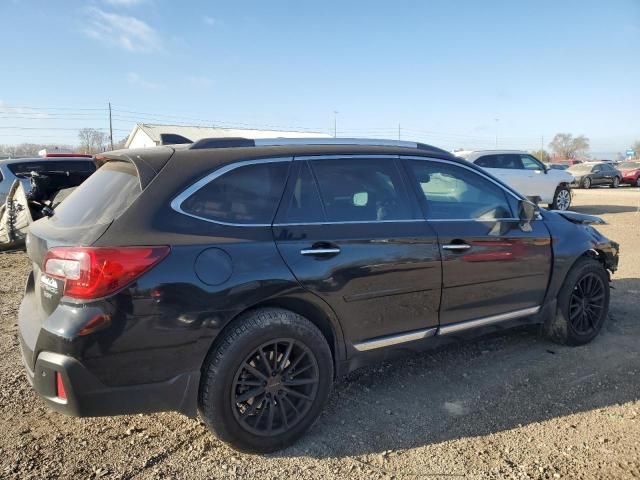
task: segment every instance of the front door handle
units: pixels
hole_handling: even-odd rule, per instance
[[[300,254],[306,256],[331,255],[335,255],[340,253],[340,248],[334,247],[321,247],[317,248],[301,249]]]
[[[457,243],[455,244],[450,244],[442,245],[442,249],[457,252],[461,252],[465,250],[471,249],[471,245],[463,243]]]

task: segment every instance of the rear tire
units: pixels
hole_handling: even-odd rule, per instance
[[[584,189],[587,189],[591,188],[592,182],[591,184],[591,179],[588,177],[587,177],[583,179],[581,183],[581,187]]]
[[[554,197],[553,202],[550,206],[552,209],[565,211],[569,209],[571,204],[571,192],[569,188],[565,186],[559,186],[556,190]]]
[[[317,419],[332,388],[333,376],[333,361],[331,351],[325,338],[316,326],[308,320],[288,310],[272,308],[249,311],[237,319],[223,335],[204,363],[199,398],[200,413],[208,427],[223,441],[243,452],[264,453],[276,451],[294,443]]]
[[[620,184],[620,178],[616,176],[616,178],[615,176],[612,183],[610,186],[610,188],[618,188]]]
[[[545,322],[544,329],[546,336],[556,343],[573,346],[583,345],[594,339],[598,334],[607,317],[610,297],[609,279],[606,270],[598,261],[592,258],[585,257],[578,260],[568,273],[557,297],[557,313]]]
[[[635,186],[640,188],[640,177],[639,177],[636,179]]]

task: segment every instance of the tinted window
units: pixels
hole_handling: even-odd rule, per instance
[[[314,179],[308,163],[303,161],[299,162],[299,169],[295,179],[289,182],[282,206],[280,208],[277,218],[277,223],[312,223],[324,221],[324,216],[317,186]]]
[[[238,167],[214,179],[185,200],[181,206],[183,211],[203,218],[221,222],[240,224],[271,224],[282,195],[290,162],[286,161],[264,162]]]
[[[475,172],[451,164],[438,162],[411,160],[410,166],[427,201],[429,219],[449,220],[474,219],[489,220],[499,218],[509,218],[513,216],[503,189]]]
[[[49,160],[45,161],[37,161],[9,164],[8,167],[16,176],[20,177],[28,175],[32,172],[42,173],[51,172],[66,172],[91,173],[95,171],[96,167],[93,161],[68,161]]]
[[[329,160],[315,160],[310,163],[317,179],[321,197],[328,221],[335,222],[401,220],[414,218],[407,194],[396,162],[392,159],[334,159]]]
[[[109,223],[128,208],[141,192],[140,184],[135,167],[128,162],[110,161],[92,175],[65,199],[56,209],[51,221],[61,226],[70,227]]]
[[[474,162],[477,165],[484,168],[518,169],[522,169],[523,167],[520,155],[514,154],[497,154],[495,155],[488,155],[481,157]]]
[[[531,157],[526,155],[522,155],[520,156],[523,167],[527,170],[544,170],[544,168],[542,164],[538,161]]]
[[[90,173],[95,172],[96,168],[95,164],[91,161],[53,161],[47,164],[47,171],[56,171],[71,172],[86,173]]]

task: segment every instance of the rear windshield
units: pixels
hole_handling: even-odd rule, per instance
[[[62,227],[75,227],[109,223],[126,210],[142,191],[135,166],[127,162],[112,161],[107,163],[94,173],[57,207],[51,221]]]

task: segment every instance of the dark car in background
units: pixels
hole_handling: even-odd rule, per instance
[[[640,187],[640,159],[635,161],[626,161],[621,163],[617,165],[618,170],[621,171],[622,175],[621,183],[624,184],[633,186]]]
[[[575,179],[571,186],[588,189],[594,186],[608,186],[612,188],[616,188],[621,184],[623,175],[616,167],[609,163],[600,162],[598,163],[585,163],[573,165],[566,170],[573,175]]]
[[[471,335],[524,323],[541,323],[550,339],[566,345],[584,345],[598,334],[608,314],[610,273],[617,269],[619,247],[591,226],[601,222],[596,216],[542,210],[484,170],[429,145],[387,140],[318,139],[257,139],[203,139],[191,145],[111,152],[100,157],[106,163],[49,216],[31,225],[26,248],[33,266],[19,313],[20,346],[29,381],[50,408],[71,415],[90,416],[174,410],[193,417],[199,411],[209,428],[223,440],[244,451],[267,452],[288,446],[317,419],[338,375],[406,351],[433,347]]]

